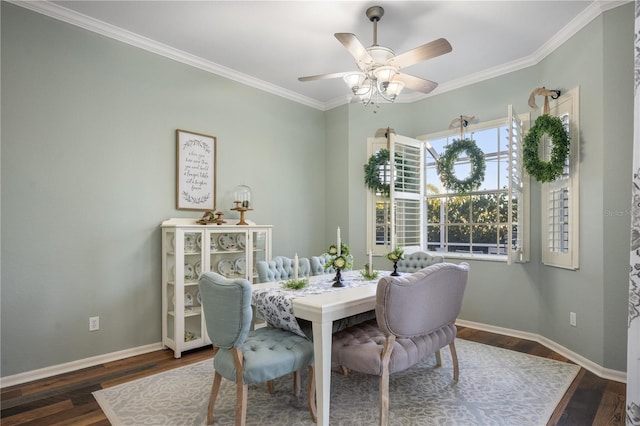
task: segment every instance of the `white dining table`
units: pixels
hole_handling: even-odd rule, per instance
[[[342,288],[338,291],[334,291],[294,298],[291,302],[294,316],[312,322],[315,369],[317,413],[318,425],[329,425],[330,407],[332,326],[334,321],[375,309],[376,298],[377,280],[356,287]],[[279,283],[274,282],[270,283],[255,284],[254,289],[263,289],[277,287]],[[360,273],[356,271],[343,272],[344,279],[359,277]],[[309,282],[313,284],[314,279],[322,278],[311,277]]]

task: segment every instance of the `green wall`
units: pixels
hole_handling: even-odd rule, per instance
[[[472,267],[461,316],[465,320],[539,334],[606,368],[621,371],[626,369],[626,328],[628,285],[628,257],[630,222],[633,92],[633,4],[629,3],[603,13],[539,63],[528,68],[428,98],[409,106],[393,105],[381,114],[374,114],[358,106],[349,106],[350,144],[350,167],[354,172],[351,185],[349,219],[353,222],[363,221],[366,216],[366,193],[362,185],[362,166],[366,161],[365,139],[381,127],[394,127],[398,134],[414,137],[446,129],[453,118],[462,115],[475,115],[481,122],[507,116],[507,105],[512,104],[517,113],[531,112],[526,102],[532,90],[542,86],[567,90],[580,86],[580,270],[573,271],[541,265],[540,249],[540,185],[532,179],[531,198],[531,259],[529,263],[509,265],[495,262],[469,261]],[[351,240],[364,241],[365,228],[351,228]],[[578,327],[569,326],[569,312],[577,312]]]
[[[171,217],[197,217],[200,213],[175,210],[175,129],[179,128],[217,136],[217,206],[231,218],[231,195],[235,186],[243,183],[252,187],[255,207],[246,217],[260,224],[273,224],[273,250],[275,254],[308,256],[324,251],[325,170],[324,112],[275,96],[9,4],[2,1],[2,180],[2,228],[1,369],[4,376],[161,341],[160,222]],[[101,331],[88,333],[88,317],[100,316]]]
[[[626,350],[622,343],[627,341],[629,284],[629,265],[628,256],[630,243],[631,201],[632,184],[629,178],[632,174],[634,109],[633,102],[633,55],[628,54],[633,51],[633,35],[624,29],[633,27],[633,3],[627,7],[617,8],[604,15],[603,56],[604,77],[603,84],[603,125],[602,143],[604,148],[603,163],[603,209],[602,214],[604,243],[603,248],[604,271],[602,285],[604,336],[603,346],[604,359],[607,364],[623,370],[626,363]],[[617,31],[609,31],[615,28],[623,29]]]
[[[380,128],[393,127],[398,134],[415,137],[444,129],[459,114],[475,115],[483,121],[506,116],[508,103],[520,113],[528,112],[528,93],[539,86],[581,90],[581,268],[574,272],[540,265],[540,187],[532,183],[531,262],[520,265],[471,261],[472,270],[461,319],[540,334],[606,368],[625,371],[631,157],[633,5],[629,3],[604,13],[540,63],[534,66],[410,104],[383,105],[377,112],[351,104],[322,112],[2,2],[1,135],[1,375],[6,376],[160,341],[160,222],[168,217],[195,217],[198,213],[175,210],[175,128],[218,136],[218,207],[229,219],[233,187],[241,183],[252,187],[256,209],[247,216],[257,223],[274,225],[273,254],[308,256],[323,252],[334,239],[337,225],[356,256],[356,266],[365,263],[366,193],[361,169],[367,160],[365,140]],[[88,317],[101,316],[101,331],[88,333]],[[569,311],[578,312],[578,328],[568,326]]]

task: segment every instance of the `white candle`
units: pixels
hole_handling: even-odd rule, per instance
[[[297,252],[294,257],[294,279],[297,280],[298,278],[298,257]]]
[[[369,254],[369,272],[371,273],[373,270],[372,256],[372,252],[370,249]]]
[[[340,227],[338,227],[337,230],[337,253],[339,257],[341,254],[341,240],[340,231]]]

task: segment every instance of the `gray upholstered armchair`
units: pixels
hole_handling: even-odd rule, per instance
[[[453,379],[457,382],[459,373],[458,362],[454,343],[457,331],[455,321],[460,311],[468,277],[469,265],[465,263],[458,265],[447,263],[438,263],[410,275],[396,277],[388,276],[381,278],[378,284],[376,298],[376,319],[350,327],[333,335],[332,352],[332,361],[341,365],[344,371],[353,370],[366,374],[379,376],[379,411],[380,425],[387,425],[389,406],[389,375],[409,368],[435,353],[437,362],[441,366],[441,359],[438,353],[439,349],[449,345],[453,361]]]
[[[313,361],[313,344],[307,339],[292,332],[276,328],[265,327],[252,331],[250,329],[252,314],[251,302],[252,286],[247,279],[228,279],[214,272],[204,272],[199,279],[199,289],[202,295],[202,305],[208,333],[213,345],[213,357],[214,374],[207,414],[207,424],[213,424],[215,403],[223,377],[235,383],[236,391],[236,425],[245,425],[246,420],[248,384],[267,382],[269,384],[277,378],[293,372],[293,389],[296,396],[300,395],[300,370],[308,367],[308,408],[313,422],[316,422],[315,387]]]
[[[408,272],[412,273],[427,267],[436,263],[440,263],[444,262],[444,256],[440,255],[435,255],[424,252],[416,252],[406,255],[404,259],[397,262],[397,270],[400,272]]]
[[[256,262],[256,267],[258,274],[259,282],[270,282],[282,280],[286,280],[294,278],[294,268],[293,264],[294,260],[290,258],[282,256],[276,256],[270,261],[260,261]],[[298,277],[308,277],[311,271],[309,258],[298,258]]]

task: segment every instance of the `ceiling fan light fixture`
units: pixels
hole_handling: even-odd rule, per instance
[[[370,79],[366,79],[355,93],[356,95],[361,96],[366,95],[372,91],[372,83]]]
[[[428,94],[438,86],[435,82],[403,73],[398,72],[419,62],[451,52],[452,48],[447,39],[441,38],[422,45],[396,56],[392,49],[379,45],[377,41],[377,25],[384,13],[384,9],[378,5],[367,8],[366,16],[373,24],[373,44],[369,47],[364,47],[355,34],[349,33],[334,33],[335,38],[344,46],[355,61],[359,70],[355,72],[343,72],[303,77],[299,77],[299,81],[321,80],[342,77],[350,90],[348,97],[350,103],[361,103],[366,106],[371,104],[378,107],[380,102],[389,102],[393,103],[405,87],[413,91]]]
[[[398,72],[397,68],[390,66],[381,66],[373,69],[373,74],[378,82],[384,86],[388,84]]]
[[[344,76],[343,79],[351,91],[355,94],[359,94],[363,87],[367,78],[366,74],[359,72],[350,73]]]
[[[385,64],[395,56],[393,50],[384,46],[374,45],[366,49],[374,63],[378,65],[382,65]]]
[[[405,85],[405,83],[401,81],[395,80],[390,82],[389,82],[387,86],[385,91],[387,96],[393,100],[398,96],[403,89]]]

